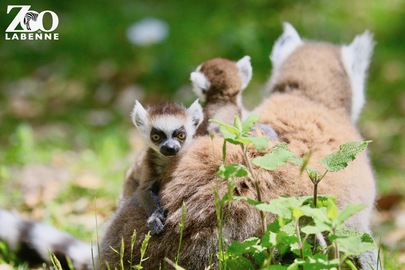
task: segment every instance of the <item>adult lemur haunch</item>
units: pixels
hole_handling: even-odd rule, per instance
[[[164,221],[166,217],[166,210],[159,204],[158,193],[161,186],[165,181],[168,176],[165,176],[168,165],[176,159],[180,154],[184,153],[191,143],[194,134],[203,119],[202,108],[197,100],[187,109],[183,106],[173,103],[167,103],[150,106],[147,110],[137,101],[132,113],[132,120],[135,125],[144,139],[145,143],[148,147],[142,159],[138,173],[141,174],[134,177],[139,179],[139,183],[131,183],[138,186],[135,192],[136,199],[148,216],[147,222],[152,234],[157,234],[161,233],[164,227]]]

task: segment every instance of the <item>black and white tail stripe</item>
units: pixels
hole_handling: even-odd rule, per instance
[[[83,270],[92,269],[92,249],[91,245],[83,242],[64,232],[60,231],[55,228],[45,224],[33,221],[24,220],[18,213],[6,211],[0,208],[0,241],[7,243],[11,251],[16,253],[17,257],[27,262],[33,266],[40,265],[44,263],[50,264],[50,253],[54,254],[60,262],[63,269],[69,269],[66,257],[70,258],[76,270]],[[97,255],[96,249],[93,253]]]
[[[31,20],[36,21],[38,16],[38,13],[34,12],[27,12],[25,16],[24,17],[23,23],[24,23],[27,29],[27,30],[31,30],[30,26],[30,22]]]

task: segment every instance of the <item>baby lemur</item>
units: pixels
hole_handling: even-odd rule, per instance
[[[214,132],[218,125],[208,122],[209,119],[216,119],[228,123],[233,123],[234,116],[237,115],[243,119],[247,112],[243,107],[242,100],[242,91],[246,88],[250,81],[252,76],[252,69],[249,56],[246,56],[236,62],[222,58],[216,58],[206,61],[197,67],[195,71],[191,73],[190,78],[192,82],[194,92],[201,100],[205,102],[204,113],[204,120],[198,129],[197,134],[202,135]]]
[[[235,116],[236,115],[243,119],[247,118],[250,112],[243,107],[242,100],[242,93],[249,83],[252,77],[252,67],[250,61],[250,56],[245,56],[236,62],[223,58],[216,58],[208,60],[198,66],[196,70],[190,74],[190,79],[192,82],[194,92],[201,100],[205,102],[204,111],[204,119],[197,131],[197,135],[203,135],[218,132],[218,125],[214,123],[209,123],[208,119],[213,119],[232,124]],[[272,140],[278,136],[273,129],[268,125],[256,124],[253,128],[257,135],[261,134],[266,136]]]
[[[146,110],[137,100],[131,116],[133,122],[139,131],[148,147],[136,172],[141,173],[133,178],[138,184],[135,193],[138,202],[145,211],[148,216],[147,222],[152,234],[159,234],[163,229],[166,216],[166,211],[160,204],[158,197],[159,188],[162,183],[167,166],[176,159],[173,158],[184,153],[192,140],[193,136],[203,119],[202,108],[197,99],[188,109],[181,105],[174,103],[167,103],[150,106]]]

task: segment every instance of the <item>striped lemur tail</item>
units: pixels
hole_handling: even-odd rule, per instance
[[[75,270],[83,270],[92,269],[92,249],[91,244],[82,242],[71,235],[65,232],[60,231],[55,228],[45,224],[33,221],[24,220],[18,213],[0,209],[0,241],[5,242],[11,251],[15,253],[19,259],[24,260],[32,266],[41,265],[44,263],[51,264],[51,254],[54,254],[59,261],[63,269],[69,269],[69,262],[67,256],[70,260]],[[94,254],[98,254],[95,250]]]

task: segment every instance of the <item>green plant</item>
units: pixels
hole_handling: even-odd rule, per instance
[[[140,259],[138,264],[137,265],[133,265],[132,257],[132,253],[133,253],[137,235],[135,229],[131,237],[131,245],[130,250],[131,254],[130,259],[127,263],[129,264],[129,269],[139,269],[137,270],[143,269],[142,264],[142,263],[148,259],[148,257],[145,258],[146,251],[151,237],[150,232],[147,232],[149,233],[145,235],[144,241],[143,239],[140,249]],[[118,269],[126,269],[124,259],[125,247],[125,243],[123,237],[121,240],[120,250],[115,249],[112,247],[110,247],[115,253],[119,255],[120,260],[120,268]],[[108,269],[111,269],[107,261],[106,265]]]
[[[260,117],[258,114],[251,114],[243,123],[238,116],[234,117],[234,126],[215,120],[215,119],[209,121],[211,122],[219,124],[220,130],[224,138],[223,151],[223,163],[225,163],[226,155],[226,142],[241,146],[244,160],[246,164],[247,168],[239,164],[235,164],[228,166],[221,167],[219,171],[220,175],[223,172],[222,178],[226,178],[228,170],[230,172],[232,177],[245,176],[249,177],[253,182],[255,186],[258,201],[262,201],[261,196],[260,188],[253,169],[251,161],[247,154],[248,146],[252,143],[256,149],[263,150],[267,147],[268,141],[267,137],[258,137],[250,136],[249,133],[254,125]],[[266,229],[266,223],[265,214],[260,211],[260,215],[262,222],[263,233]]]
[[[179,224],[180,230],[180,236],[178,248],[177,255],[175,260],[175,264],[178,265],[180,261],[180,252],[183,235],[185,221],[186,211],[186,205],[183,201],[182,208],[181,220]]]
[[[325,157],[320,163],[326,168],[323,174],[307,166],[310,155],[305,158],[298,158],[288,148],[287,143],[280,143],[268,149],[269,154],[254,158],[251,162],[246,151],[251,143],[257,150],[264,150],[267,146],[267,139],[248,136],[250,130],[258,119],[259,115],[253,115],[243,122],[236,116],[233,126],[216,120],[211,120],[219,125],[224,138],[223,155],[223,165],[219,168],[218,175],[228,181],[228,193],[219,199],[218,193],[214,191],[216,201],[219,232],[219,249],[218,256],[220,263],[220,269],[330,269],[339,269],[345,264],[352,269],[356,269],[354,265],[348,258],[352,256],[357,256],[376,248],[370,235],[349,230],[345,227],[344,222],[349,218],[363,209],[364,205],[349,205],[339,213],[335,198],[331,196],[318,196],[317,191],[318,185],[328,172],[334,172],[344,169],[355,156],[366,148],[369,142],[352,142],[341,145],[339,150]],[[306,171],[314,186],[314,193],[312,197],[281,197],[266,203],[261,201],[259,183],[256,178],[252,163],[257,166],[269,170],[274,170],[287,163],[292,163],[301,167],[301,172]],[[255,207],[260,213],[264,233],[261,238],[253,237],[240,242],[234,241],[226,249],[223,245],[222,233],[223,221],[223,205],[233,200],[244,200]],[[233,196],[233,182],[235,177],[247,177],[254,182],[257,194],[257,200],[250,198]],[[226,159],[226,142],[241,146],[242,154],[247,167],[240,164],[225,165]],[[265,217],[269,213],[274,215],[278,218],[268,225]],[[318,244],[317,238],[322,241]],[[273,255],[277,252],[277,258]],[[325,235],[326,241],[322,240]],[[282,266],[279,261],[284,262]]]

